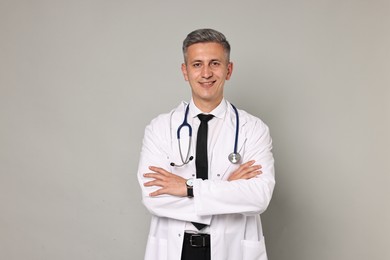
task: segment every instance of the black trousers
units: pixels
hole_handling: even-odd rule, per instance
[[[191,234],[185,233],[184,238],[182,252],[181,260],[210,260],[211,258],[210,243],[210,237],[209,235],[205,235]]]

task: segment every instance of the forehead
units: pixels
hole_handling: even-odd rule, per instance
[[[187,59],[188,61],[199,60],[226,60],[226,57],[224,49],[222,45],[218,43],[211,42],[207,42],[205,43],[198,43],[191,45],[187,48]]]

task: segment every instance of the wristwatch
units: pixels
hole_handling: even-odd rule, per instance
[[[192,198],[194,196],[193,193],[193,179],[189,179],[186,181],[187,191],[187,197]]]

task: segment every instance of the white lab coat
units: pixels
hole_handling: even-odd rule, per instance
[[[180,260],[185,226],[187,221],[209,224],[211,237],[211,260],[266,260],[267,258],[260,217],[261,213],[265,211],[271,199],[275,183],[274,174],[274,159],[271,151],[272,143],[268,128],[261,120],[239,109],[239,134],[238,149],[243,161],[256,160],[256,164],[262,165],[262,175],[248,180],[227,181],[228,176],[240,166],[228,162],[228,156],[234,149],[236,116],[228,101],[222,100],[228,103],[226,116],[214,147],[209,153],[209,180],[194,179],[194,198],[165,195],[150,198],[149,193],[157,189],[157,187],[144,187],[142,183],[149,181],[142,174],[150,171],[147,166],[158,166],[187,179],[196,177],[195,160],[182,167],[171,167],[170,162],[181,163],[177,140],[177,129],[183,120],[186,103],[182,103],[169,113],[158,116],[146,127],[141,154],[138,172],[138,178],[143,194],[143,203],[152,215],[150,229],[145,256],[145,260]],[[181,134],[182,156],[186,156],[189,138],[187,130],[183,130]],[[194,155],[194,147],[190,154]]]

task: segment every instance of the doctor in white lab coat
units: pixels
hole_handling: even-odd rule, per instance
[[[210,237],[209,255],[199,260],[266,260],[267,256],[260,218],[260,214],[265,211],[271,199],[275,183],[274,172],[274,159],[271,151],[272,143],[268,127],[259,119],[242,110],[238,110],[239,120],[238,145],[237,149],[242,157],[240,163],[232,164],[228,159],[229,154],[233,152],[236,133],[236,115],[230,103],[224,99],[223,92],[225,81],[230,79],[234,67],[229,58],[230,46],[223,34],[211,29],[200,29],[189,34],[182,45],[185,61],[181,67],[185,79],[191,86],[192,98],[188,104],[184,102],[170,112],[157,117],[146,127],[138,170],[138,179],[142,189],[143,203],[152,215],[150,229],[145,256],[145,260],[188,260],[182,255],[184,244],[183,239],[186,233],[205,233]],[[188,151],[191,156],[195,156],[195,144],[199,124],[198,113],[215,115],[209,123],[208,146],[208,180],[203,180],[196,177],[195,160],[191,160],[182,167],[178,167],[182,162],[181,156],[186,157]],[[187,105],[189,110],[187,120],[192,127],[192,143],[187,128],[183,128],[180,134],[181,153],[178,146],[177,129],[183,122]],[[199,231],[190,222],[202,223],[208,225]],[[193,186],[186,185],[188,179],[192,180]]]

